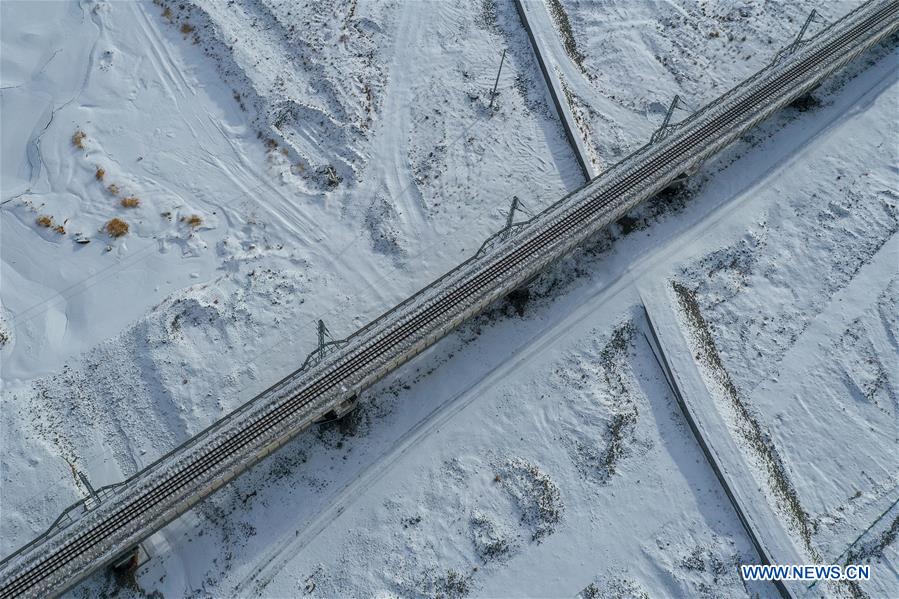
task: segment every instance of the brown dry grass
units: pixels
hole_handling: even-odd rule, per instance
[[[105,229],[110,236],[116,238],[120,237],[128,233],[129,229],[128,223],[118,218],[113,218],[105,224]]]
[[[57,233],[61,235],[65,235],[66,231],[63,225],[56,225],[53,230]]]
[[[73,134],[72,141],[73,145],[80,149],[84,149],[84,141],[87,136],[83,131],[79,129]]]
[[[127,208],[137,208],[140,204],[140,199],[131,195],[130,197],[126,197],[122,199],[120,203],[122,207]]]
[[[111,184],[107,187],[107,191],[111,194],[115,196],[119,195],[120,191],[121,191],[119,187],[115,184]]]
[[[821,559],[812,543],[812,536],[816,526],[803,506],[792,482],[787,469],[767,430],[757,420],[742,394],[735,385],[721,358],[710,327],[702,314],[695,291],[680,282],[674,281],[672,287],[690,329],[695,336],[697,347],[696,358],[708,368],[712,376],[729,398],[738,420],[737,429],[768,471],[770,487],[780,504],[786,511],[809,553],[817,560]]]
[[[195,30],[195,27],[186,22],[181,25],[180,30],[181,34],[187,35],[191,33]]]
[[[202,224],[202,219],[199,215],[193,214],[192,215],[183,217],[182,216],[181,221],[187,224],[192,227],[196,228]]]
[[[36,220],[36,225],[43,227],[48,228],[53,226],[53,220],[51,216],[47,215],[40,215]]]
[[[585,57],[578,48],[577,44],[567,13],[559,0],[549,0],[548,7],[554,21],[559,32],[564,49],[569,56],[578,66],[582,71],[584,70],[583,63]]]
[[[97,181],[103,181],[103,180],[105,176],[105,169],[101,167],[96,167],[95,177]]]

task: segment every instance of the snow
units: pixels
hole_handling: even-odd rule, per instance
[[[710,470],[696,467],[696,449],[643,339],[626,314],[611,338],[598,338],[592,312],[552,330],[552,339],[534,341],[540,349],[516,360],[515,371],[531,373],[519,380],[494,379],[475,385],[453,402],[467,403],[449,422],[441,423],[407,448],[328,529],[330,534],[284,548],[284,563],[269,568],[273,583],[264,589],[244,587],[264,594],[287,595],[311,579],[325,596],[368,594],[431,595],[454,576],[478,595],[574,595],[598,577],[605,581],[613,575],[636,580],[651,593],[696,592],[716,581],[715,562],[726,572],[717,583],[738,593],[743,587],[726,563],[750,557],[752,551]],[[591,453],[597,439],[620,438],[615,450],[600,456]],[[668,475],[682,460],[688,463],[686,480]],[[696,552],[703,563],[694,570],[683,565]],[[528,413],[513,408],[525,401],[533,407]],[[668,501],[680,506],[680,512],[671,512]],[[607,326],[614,323],[605,315],[598,318]],[[626,425],[618,428],[619,415],[625,415]],[[587,444],[570,435],[576,429]]]
[[[319,317],[341,338],[469,256],[503,222],[513,194],[536,212],[582,183],[513,5],[486,0],[460,3],[276,2],[114,3],[0,2],[2,164],[0,282],[0,373],[2,380],[0,555],[7,555],[47,527],[63,508],[87,494],[73,470],[86,472],[94,487],[119,482],[298,367],[313,346]],[[662,193],[531,284],[526,294],[498,305],[365,394],[358,410],[342,422],[311,430],[149,540],[150,561],[136,572],[144,593],[284,596],[393,595],[774,596],[773,586],[742,584],[734,565],[757,560],[753,547],[679,411],[645,339],[640,291],[680,281],[694,291],[729,376],[780,456],[814,531],[809,544],[820,559],[833,560],[895,500],[899,428],[896,303],[896,50],[878,49],[821,89],[808,110],[789,109],[705,166],[687,187]],[[559,76],[569,87],[601,168],[644,143],[676,92],[695,108],[759,68],[796,30],[813,3],[565,2],[548,2],[541,35],[560,40],[553,5],[563,7],[583,61],[571,61],[562,42],[552,46]],[[851,554],[876,561],[872,596],[895,594],[899,557],[888,533],[897,516],[894,506]],[[796,534],[749,448],[741,455],[788,535]],[[74,591],[75,597],[114,593],[118,583],[100,572]],[[129,233],[115,240],[100,229],[114,216],[129,222]],[[495,110],[487,107],[502,49],[507,49]],[[816,7],[831,21],[854,4],[835,2]],[[720,414],[733,424],[723,397],[706,381]],[[65,234],[36,225],[41,214],[64,226]],[[141,199],[136,209],[118,203],[131,195]]]
[[[777,50],[793,39],[812,8],[818,11],[820,19],[834,21],[859,4],[842,0],[826,2],[700,2],[676,0],[661,2],[623,2],[615,0],[546,0],[545,9],[531,11],[544,19],[535,22],[544,39],[552,40],[553,60],[559,75],[568,91],[588,146],[594,148],[596,165],[603,170],[643,144],[659,125],[676,94],[687,108],[674,112],[673,123],[724,93],[737,83],[766,65]],[[820,20],[809,27],[812,34],[822,25]]]
[[[864,150],[886,146],[896,135],[895,122],[888,117],[896,103],[896,78],[890,75],[861,100],[862,112],[820,134],[816,144],[791,159],[786,172],[770,177],[752,204],[759,207],[743,217],[744,231],[731,230],[732,243],[697,256],[681,272],[711,332],[718,355],[732,387],[706,367],[725,412],[729,401],[739,401],[749,412],[736,411],[731,416],[735,437],[744,436],[749,461],[756,461],[758,483],[769,487],[770,497],[804,547],[807,556],[819,562],[839,555],[892,503],[899,484],[899,400],[897,396],[897,346],[890,342],[895,301],[896,265],[899,258],[899,222],[895,190],[895,156]],[[756,421],[772,458],[757,455],[747,417]],[[894,547],[892,557],[881,555],[876,562],[884,577],[898,581]],[[882,593],[895,592],[897,585],[881,582]],[[771,472],[773,458],[782,474]],[[886,527],[897,517],[888,513]],[[784,474],[784,483],[770,482]]]

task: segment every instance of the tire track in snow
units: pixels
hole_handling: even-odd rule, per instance
[[[240,190],[250,199],[276,217],[281,224],[305,243],[309,241],[310,232],[313,228],[309,218],[296,209],[296,205],[292,202],[268,180],[258,175],[247,163],[246,156],[235,144],[231,136],[210,116],[208,120],[198,122],[202,127],[202,133],[208,137],[220,135],[232,150],[236,161],[228,166],[219,156],[206,152],[208,157],[205,161],[223,173]],[[196,96],[196,92],[183,73],[181,68],[170,52],[156,24],[151,22],[144,8],[132,2],[131,8],[151,50],[150,61],[171,98],[180,109],[179,97]],[[263,187],[272,193],[266,197],[278,196],[282,201],[277,204],[259,201],[254,194]],[[192,137],[200,142],[202,137],[195,127],[196,123],[182,118]],[[205,151],[206,144],[197,144]],[[253,181],[259,185],[252,185]],[[177,96],[173,90],[177,90]]]
[[[180,92],[182,97],[186,97],[185,90],[189,91],[192,96],[196,96],[196,93],[173,58],[167,44],[162,38],[157,24],[149,18],[143,4],[131,3],[132,11],[138,14],[136,20],[150,43],[151,49],[156,57],[156,61],[164,71],[174,87]]]
[[[144,8],[136,3],[130,3],[129,7],[132,13],[134,22],[138,25],[147,43],[144,45],[150,49],[146,54],[148,60],[157,74],[159,83],[164,87],[167,96],[171,98],[180,111],[180,105],[177,97],[185,98],[183,88],[188,85],[182,76],[177,82],[173,73],[172,62],[170,54],[163,58],[159,47],[162,43],[157,30],[150,24]],[[173,90],[178,90],[178,94]]]
[[[417,72],[415,65],[419,60],[417,54],[408,52],[408,48],[421,47],[418,38],[426,22],[433,19],[432,4],[424,2],[406,2],[399,5],[403,13],[394,26],[393,58],[388,73],[389,80],[377,133],[371,145],[371,154],[380,159],[371,161],[363,173],[363,183],[358,196],[370,199],[384,194],[395,202],[400,223],[408,237],[415,238],[432,227],[426,216],[426,208],[413,182],[411,165],[405,151],[409,134],[409,110],[412,92],[412,81],[409,75]]]

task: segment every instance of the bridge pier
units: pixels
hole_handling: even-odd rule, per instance
[[[802,95],[793,100],[788,106],[801,112],[804,112],[820,105],[820,102],[814,93],[818,88],[820,86],[815,86]]]
[[[354,394],[353,396],[344,400],[334,408],[325,413],[317,420],[313,423],[321,425],[339,421],[358,407],[358,396]]]
[[[683,171],[668,183],[663,189],[663,191],[668,190],[677,189],[681,187],[694,175],[700,170],[702,163],[698,163],[687,170]]]
[[[685,185],[690,176],[690,174],[683,172],[676,177],[665,186],[664,190],[674,190],[679,188]]]
[[[132,576],[139,567],[147,563],[151,557],[142,543],[129,549],[116,558],[110,563],[109,568],[118,579],[126,578]]]
[[[518,288],[510,292],[505,296],[505,300],[509,303],[520,317],[524,316],[525,308],[530,298],[530,290],[526,285]]]

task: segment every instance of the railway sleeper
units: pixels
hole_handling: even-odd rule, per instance
[[[325,413],[317,420],[313,423],[320,425],[326,424],[338,421],[354,410],[358,407],[358,397],[356,393],[350,397],[342,401],[334,408]]]

